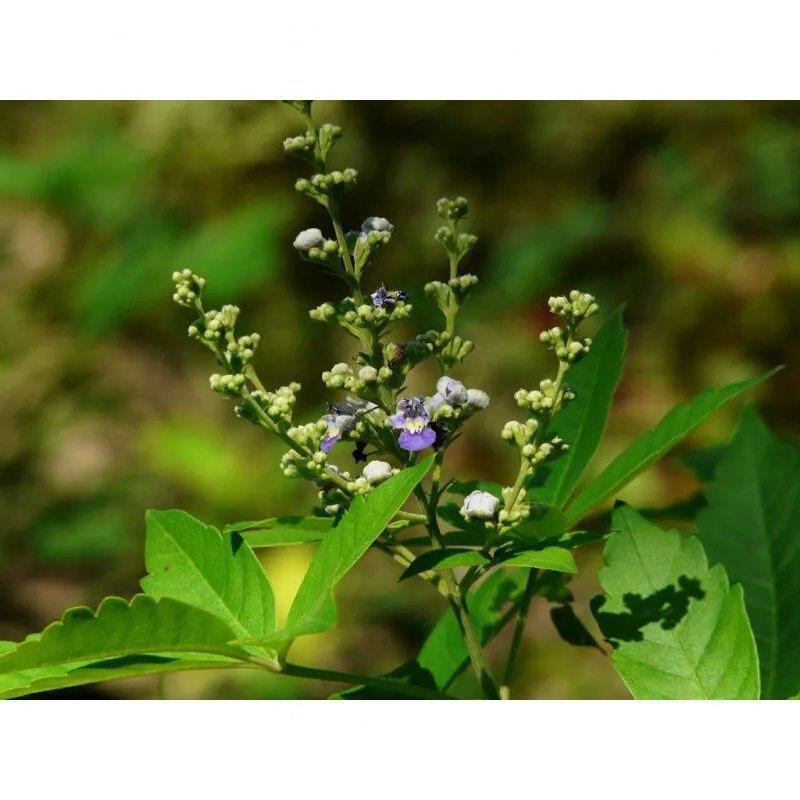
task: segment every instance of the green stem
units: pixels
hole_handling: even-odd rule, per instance
[[[500,699],[510,699],[510,684],[512,680],[520,650],[530,606],[535,593],[537,570],[530,570],[524,592],[517,611],[517,619],[510,649],[499,691]]]
[[[379,550],[390,556],[394,561],[405,569],[415,560],[414,554],[402,545],[395,543],[382,541],[379,539],[375,541],[374,546]],[[431,570],[428,570],[417,574],[418,577],[431,583],[444,597],[449,598],[449,592],[444,583],[440,575]]]
[[[351,673],[330,670],[303,666],[287,662],[283,667],[281,673],[289,676],[309,679],[322,680],[355,685],[364,685],[387,692],[403,695],[410,698],[435,700],[454,699],[441,692],[423,687],[403,683],[385,678],[365,676]]]
[[[486,697],[496,700],[499,696],[497,688],[486,663],[482,648],[467,608],[464,596],[452,569],[442,570],[442,580],[448,592],[450,605],[455,615],[467,649],[473,670]],[[438,493],[442,469],[443,451],[439,450],[435,457],[432,473],[432,485],[429,498],[418,486],[416,491],[418,497],[428,513],[428,530],[433,544],[438,547],[444,549],[445,545],[438,525],[437,516]]]

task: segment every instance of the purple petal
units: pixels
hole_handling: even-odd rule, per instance
[[[398,441],[399,445],[404,449],[408,451],[416,451],[421,450],[432,445],[436,439],[436,433],[431,427],[424,427],[421,431],[413,433],[405,430],[400,435]]]
[[[388,418],[393,427],[400,429],[404,428],[405,424],[405,416],[402,412],[398,412]]]
[[[328,453],[335,443],[341,439],[341,433],[333,435],[325,436],[322,440],[320,446],[321,452]]]

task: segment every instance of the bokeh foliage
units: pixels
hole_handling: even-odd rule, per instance
[[[171,270],[187,266],[208,277],[210,301],[240,303],[246,324],[265,338],[258,369],[274,385],[299,379],[304,412],[317,416],[326,398],[318,375],[348,352],[349,343],[308,320],[307,311],[339,290],[291,251],[293,234],[324,219],[291,190],[297,171],[279,144],[298,127],[292,112],[275,103],[219,102],[63,103],[0,103],[0,540],[0,639],[17,639],[58,615],[64,606],[134,593],[141,566],[145,508],[181,507],[212,525],[297,511],[311,500],[305,487],[283,479],[276,465],[282,448],[234,418],[228,405],[207,390],[208,360],[185,340],[185,319],[171,302]],[[800,354],[794,344],[800,323],[800,105],[788,103],[360,103],[320,103],[318,112],[346,129],[336,165],[359,167],[359,183],[343,210],[353,228],[370,214],[386,216],[396,225],[394,240],[374,265],[375,281],[406,288],[415,302],[415,332],[435,323],[421,287],[446,269],[434,243],[436,197],[458,193],[470,197],[479,244],[468,266],[483,279],[461,322],[479,348],[468,364],[469,384],[486,389],[495,401],[452,452],[464,478],[503,479],[513,467],[497,433],[513,409],[512,392],[544,374],[547,357],[535,337],[548,323],[546,297],[577,286],[596,295],[607,312],[625,302],[631,352],[600,459],[609,459],[673,405],[705,387],[753,376],[780,362],[788,368],[759,391],[761,412],[778,433],[793,439],[797,425]],[[313,660],[371,672],[387,671],[410,657],[441,610],[412,580],[395,592],[396,570],[373,555],[342,586],[340,616],[358,623],[302,645]],[[537,610],[521,671],[527,696],[625,696],[603,655],[569,649]],[[252,675],[170,677],[170,696],[303,696],[312,689]],[[648,508],[692,495],[695,481],[674,458],[644,474],[624,496]],[[301,546],[264,555],[283,615],[310,554]],[[738,406],[720,412],[693,437],[694,446],[725,438],[733,428]],[[152,696],[151,679],[86,691],[118,696]],[[575,594],[585,598],[597,590],[592,577],[580,576]]]

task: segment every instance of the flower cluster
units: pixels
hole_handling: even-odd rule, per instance
[[[552,419],[575,395],[565,380],[570,369],[591,350],[592,340],[578,335],[578,326],[599,310],[593,296],[576,291],[548,302],[558,323],[540,334],[540,343],[553,352],[559,364],[556,375],[515,393],[515,400],[527,418],[506,423],[501,437],[517,449],[521,465],[515,482],[490,492],[479,488],[464,496],[459,517],[447,516],[439,503],[453,483],[443,478],[443,462],[448,448],[463,433],[462,428],[491,401],[484,390],[469,387],[454,375],[475,347],[456,330],[459,311],[478,285],[478,277],[461,269],[464,259],[476,248],[477,237],[462,229],[470,207],[465,197],[441,198],[435,207],[443,223],[434,234],[449,263],[446,276],[425,284],[425,298],[439,308],[441,324],[410,337],[392,335],[396,323],[410,319],[413,309],[407,290],[367,276],[374,268],[377,255],[395,236],[395,225],[383,216],[367,216],[356,229],[346,229],[339,211],[344,194],[358,179],[355,168],[331,169],[327,160],[342,131],[337,125],[313,122],[310,101],[289,101],[305,120],[306,130],[283,141],[285,151],[309,164],[313,173],[296,181],[295,188],[324,207],[328,219],[296,234],[291,245],[303,261],[341,280],[345,288],[339,298],[322,302],[308,313],[312,320],[338,327],[359,343],[356,354],[321,373],[325,388],[340,394],[318,418],[304,423],[293,420],[300,385],[294,382],[269,391],[258,377],[255,362],[260,341],[258,334],[237,335],[238,307],[229,304],[209,311],[203,307],[205,280],[186,268],[173,274],[175,302],[196,312],[188,334],[212,352],[220,369],[209,377],[212,390],[234,401],[235,414],[275,434],[288,447],[279,463],[284,476],[313,482],[319,502],[315,514],[338,517],[355,501],[404,468],[413,465],[423,451],[433,451],[429,485],[414,488],[418,511],[398,509],[373,545],[407,568],[414,562],[420,537],[396,539],[396,532],[410,525],[424,525],[432,546],[447,547],[440,520],[480,535],[477,543],[486,564],[470,568],[459,580],[452,569],[419,573],[452,601],[476,676],[485,687],[488,674],[466,604],[466,591],[481,575],[494,567],[525,533],[517,528],[536,511],[527,498],[531,476],[542,463],[559,457],[570,445],[548,430]],[[419,384],[413,370],[428,359],[439,369],[434,388],[430,378]],[[333,461],[349,455],[357,467],[349,469]]]
[[[318,486],[321,506],[326,513],[339,513],[356,496],[368,493],[373,487],[413,461],[417,452],[432,448],[442,455],[467,421],[489,404],[489,396],[479,388],[469,388],[452,374],[475,347],[456,332],[457,314],[479,282],[474,274],[461,272],[462,262],[474,248],[478,238],[462,229],[470,207],[464,197],[442,198],[435,205],[443,223],[434,234],[449,261],[446,279],[427,282],[424,293],[442,313],[442,328],[428,330],[409,339],[393,339],[390,334],[393,324],[409,318],[413,309],[406,289],[373,280],[364,288],[361,283],[380,250],[391,243],[396,226],[383,216],[367,216],[355,230],[346,229],[339,214],[342,195],[358,179],[355,168],[330,169],[327,158],[341,135],[341,128],[329,123],[315,125],[308,101],[290,102],[303,115],[307,130],[284,140],[284,150],[311,165],[312,174],[295,182],[296,189],[324,206],[329,222],[298,232],[292,246],[303,260],[341,278],[348,291],[342,299],[325,301],[309,312],[311,319],[336,326],[359,341],[359,351],[351,360],[338,363],[322,374],[322,381],[329,390],[344,393],[317,420],[300,425],[292,420],[300,384],[292,383],[270,392],[261,382],[253,365],[260,339],[257,334],[237,335],[235,329],[240,309],[229,304],[216,311],[203,309],[204,279],[185,269],[174,274],[176,302],[197,312],[188,334],[212,350],[223,370],[210,376],[211,389],[235,400],[235,413],[277,434],[290,447],[281,460],[283,475],[311,480]],[[539,464],[559,456],[569,445],[546,432],[551,419],[574,395],[564,380],[569,369],[589,351],[592,340],[577,336],[578,324],[598,311],[593,296],[573,291],[566,297],[553,297],[548,304],[560,323],[542,333],[539,340],[559,359],[558,375],[514,394],[518,405],[529,413],[526,420],[508,422],[501,435],[519,450],[521,467],[517,482],[503,489],[500,497],[481,491],[472,492],[463,502],[461,514],[500,532],[510,530],[531,512],[525,497],[527,480]],[[440,372],[435,386],[417,393],[407,392],[413,368],[429,358],[435,358]],[[361,475],[354,476],[329,460],[348,448],[355,463],[365,463]]]
[[[562,321],[562,325],[544,331],[540,336],[540,341],[553,352],[558,360],[558,370],[554,379],[543,379],[535,389],[520,389],[513,395],[519,407],[528,411],[528,418],[522,422],[513,420],[506,423],[501,433],[502,438],[517,448],[520,459],[520,469],[515,483],[502,489],[502,503],[492,504],[493,514],[487,518],[484,509],[489,506],[487,499],[477,512],[471,510],[471,505],[465,502],[461,513],[485,521],[488,527],[497,526],[501,533],[510,531],[530,516],[532,508],[526,497],[527,482],[540,464],[559,457],[570,445],[557,436],[548,436],[548,426],[554,416],[575,397],[574,391],[564,382],[569,369],[590,351],[591,339],[578,337],[578,326],[598,311],[598,306],[593,296],[573,290],[568,297],[551,297],[548,308]]]

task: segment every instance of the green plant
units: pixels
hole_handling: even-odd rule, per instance
[[[518,453],[520,469],[508,485],[460,481],[444,476],[447,450],[491,399],[454,377],[475,347],[457,331],[458,314],[479,281],[461,269],[477,238],[462,228],[469,209],[465,198],[439,199],[436,210],[444,222],[435,235],[449,262],[446,280],[428,282],[424,291],[442,313],[442,326],[404,341],[392,339],[393,323],[408,319],[413,309],[404,289],[364,283],[378,252],[392,241],[393,225],[382,217],[369,217],[357,232],[346,231],[340,212],[343,196],[358,178],[355,169],[330,170],[327,157],[342,133],[336,125],[313,122],[310,101],[292,101],[306,122],[306,131],[284,142],[285,150],[310,164],[314,175],[297,181],[296,189],[321,205],[329,215],[332,237],[315,228],[299,233],[293,245],[304,260],[342,280],[349,292],[343,300],[323,303],[309,313],[312,320],[344,330],[358,345],[356,356],[322,373],[327,388],[348,393],[319,419],[301,425],[292,418],[299,384],[267,389],[254,367],[259,335],[237,333],[238,307],[204,308],[205,279],[188,269],[174,273],[175,301],[195,313],[188,334],[212,352],[220,371],[210,376],[211,389],[233,400],[236,415],[282,439],[288,449],[280,462],[284,476],[311,481],[320,500],[311,514],[233,523],[220,532],[180,511],[152,511],[147,514],[146,575],[134,600],[107,598],[98,609],[72,608],[60,621],[20,643],[0,642],[0,697],[115,678],[190,669],[248,668],[346,683],[342,698],[387,697],[446,698],[453,681],[469,666],[484,698],[509,698],[532,600],[539,595],[550,601],[553,623],[567,642],[604,649],[576,614],[568,581],[577,570],[573,550],[604,538],[606,566],[599,575],[604,594],[592,606],[619,672],[635,697],[748,698],[791,695],[800,690],[800,669],[794,656],[793,615],[785,611],[799,574],[789,521],[797,518],[797,492],[785,491],[773,517],[765,518],[746,555],[726,547],[725,512],[750,491],[772,496],[774,462],[785,459],[796,476],[796,451],[771,440],[765,429],[747,422],[738,436],[762,437],[751,447],[733,443],[720,463],[700,525],[700,539],[662,530],[628,506],[616,507],[609,528],[581,524],[724,403],[763,381],[768,375],[706,391],[670,412],[584,486],[580,481],[599,444],[625,359],[626,337],[621,308],[610,315],[594,337],[583,336],[582,324],[600,311],[594,297],[576,290],[548,301],[557,324],[539,337],[556,359],[555,375],[514,394],[525,419],[508,421],[500,434]],[[354,675],[298,664],[288,658],[293,641],[302,636],[321,633],[337,625],[334,588],[370,547],[380,551],[403,568],[399,579],[424,580],[449,607],[414,660],[381,677]],[[320,543],[283,626],[277,628],[272,588],[254,549],[314,541]],[[502,672],[491,670],[485,647],[509,623],[514,630]],[[413,370],[428,360],[439,374],[421,396],[406,390]],[[348,443],[361,472],[358,476],[332,462]],[[754,599],[765,580],[774,582],[770,610]],[[719,563],[709,567],[702,543]]]

